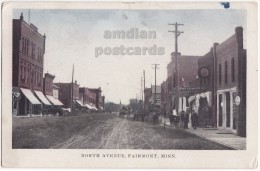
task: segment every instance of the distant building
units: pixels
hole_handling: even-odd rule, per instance
[[[90,88],[89,90],[95,93],[96,95],[96,104],[95,104],[97,109],[103,109],[104,105],[103,104],[101,95],[102,91],[100,87],[98,88]]]
[[[84,105],[90,109],[92,109],[92,106],[95,106],[96,108],[96,93],[92,91],[88,88],[84,87],[80,87],[79,90],[79,98],[83,105]]]
[[[101,105],[101,110],[104,110],[105,108],[105,96],[101,96],[102,101],[101,102],[100,107]]]
[[[80,106],[81,104],[81,102],[79,100],[79,83],[78,85],[76,80],[72,85],[72,83],[54,83],[55,85],[59,87],[59,99],[64,105],[67,108],[75,107],[78,102]],[[72,90],[72,86],[73,84],[73,89]],[[72,99],[72,95],[73,93],[73,97]]]
[[[44,94],[50,103],[52,105],[57,106],[61,106],[63,105],[58,99],[58,87],[53,84],[53,79],[54,81],[55,76],[48,73],[45,73],[45,75],[43,81],[43,90]],[[54,98],[54,92],[55,94],[55,95],[57,98]]]
[[[144,106],[146,111],[149,111],[151,108],[151,103],[152,93],[152,89],[150,88],[145,88],[144,93]],[[136,101],[137,104],[137,99],[135,99]]]
[[[49,95],[53,96],[53,81],[55,77],[55,76],[48,73],[45,73],[45,75],[43,81],[44,82],[43,87],[43,92],[45,95]]]
[[[163,81],[161,84],[161,107],[164,108],[166,104],[166,99],[167,95],[166,88],[166,81]]]
[[[53,86],[53,96],[55,99],[59,99],[59,89],[60,89],[57,85],[53,84],[52,88]]]
[[[15,115],[40,114],[42,106],[42,102],[36,97],[34,91],[38,91],[38,95],[42,97],[43,81],[43,65],[45,49],[45,44],[46,36],[42,35],[38,32],[38,28],[31,23],[31,24],[26,23],[23,19],[23,14],[21,14],[20,19],[13,19],[13,68],[12,76],[13,94],[18,98],[13,98],[13,110]]]
[[[157,106],[161,106],[161,87],[160,85],[156,85],[155,87],[155,85],[151,85],[152,95],[150,99],[150,101],[152,104],[156,104]]]

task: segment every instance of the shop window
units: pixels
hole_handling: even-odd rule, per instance
[[[22,41],[22,53],[25,53],[25,38],[23,36]]]
[[[174,72],[173,77],[173,82],[175,88],[176,86],[176,76]]]
[[[235,63],[234,58],[232,58],[231,63],[232,77],[232,82],[235,82]]]

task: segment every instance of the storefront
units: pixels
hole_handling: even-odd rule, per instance
[[[194,95],[189,97],[188,101],[190,106],[190,111],[194,110],[198,115],[199,125],[199,127],[212,127],[214,122],[213,120],[212,103],[212,93],[208,91],[209,92],[206,92]]]
[[[227,131],[232,133],[236,133],[236,121],[238,117],[234,111],[236,107],[234,103],[235,103],[234,100],[237,94],[237,90],[235,86],[234,88],[229,89],[219,90],[217,92],[217,126],[218,128],[227,130]]]
[[[17,113],[17,115],[29,115],[31,116],[33,114],[41,114],[42,107],[42,103],[35,97],[31,90],[23,88],[20,88],[21,92],[21,98],[19,102],[19,109]]]

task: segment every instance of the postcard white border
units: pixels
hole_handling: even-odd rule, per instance
[[[232,150],[148,150],[82,150],[60,149],[44,149],[40,150],[36,149],[29,150],[21,149],[12,149],[12,117],[11,113],[12,71],[12,9],[17,8],[26,9],[30,8],[45,9],[127,9],[161,9],[165,10],[182,9],[224,9],[216,2],[193,3],[189,2],[182,3],[178,2],[169,3],[163,2],[126,3],[112,2],[97,3],[93,2],[79,2],[75,3],[65,2],[39,2],[35,3],[31,2],[24,2],[18,3],[12,2],[8,2],[3,5],[2,12],[2,43],[2,107],[2,163],[4,167],[49,167],[76,168],[80,167],[93,168],[255,168],[258,158],[257,154],[258,122],[257,113],[258,100],[257,96],[258,92],[257,71],[258,63],[257,61],[258,53],[257,49],[258,45],[257,37],[258,33],[257,21],[257,3],[253,2],[232,2],[232,9],[240,9],[247,10],[247,99],[247,150],[238,151]],[[103,158],[81,158],[81,153],[98,153],[102,154],[119,153],[154,153],[161,154],[168,153],[175,154],[177,158],[171,159],[153,159],[147,158],[143,159]]]

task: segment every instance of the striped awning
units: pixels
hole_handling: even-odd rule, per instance
[[[80,106],[85,106],[80,102],[82,101],[76,100],[75,100]]]
[[[58,106],[62,106],[64,104],[62,103],[57,99],[56,100],[53,96],[47,95],[46,94],[47,99],[54,105]]]
[[[22,92],[26,97],[32,104],[40,104],[42,103],[38,101],[38,100],[34,95],[31,90],[23,88],[20,88]]]
[[[37,90],[34,91],[36,95],[40,100],[40,101],[46,105],[52,105],[50,103],[46,98],[41,91],[35,91]]]
[[[86,103],[86,104],[83,105],[85,106],[89,109],[92,109],[92,106]]]

